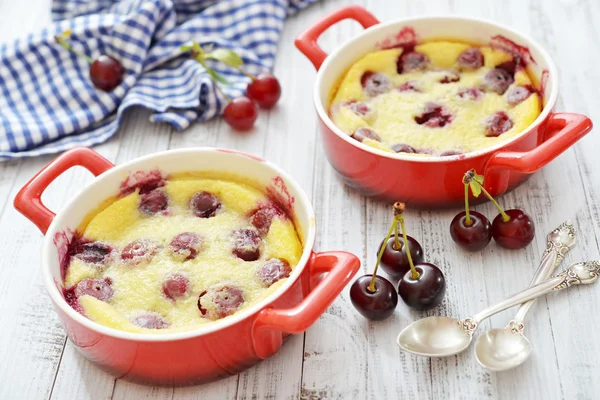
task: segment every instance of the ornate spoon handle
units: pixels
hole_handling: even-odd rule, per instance
[[[576,235],[574,227],[571,221],[566,221],[552,231],[547,236],[547,247],[543,255],[539,266],[535,273],[530,285],[531,286],[535,285],[550,277],[553,272],[563,260],[565,255],[570,249],[574,247],[576,240]],[[509,322],[506,328],[516,333],[522,332],[524,328],[523,322],[526,315],[536,300],[534,299],[521,305],[513,320]]]
[[[501,311],[541,296],[553,291],[565,289],[574,285],[583,284],[589,284],[595,282],[600,274],[600,261],[590,261],[571,264],[566,270],[548,279],[543,282],[531,287],[481,311],[471,317],[467,318],[461,322],[463,329],[472,334],[480,322],[493,315]]]

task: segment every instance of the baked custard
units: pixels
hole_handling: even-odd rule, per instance
[[[466,153],[490,147],[516,136],[528,127],[541,114],[542,100],[519,56],[502,49],[450,41],[431,41],[407,49],[394,48],[370,52],[351,66],[332,95],[329,113],[334,123],[355,140],[385,151],[418,155],[448,156]]]
[[[70,242],[64,269],[64,296],[73,308],[97,323],[125,331],[147,333],[160,333],[189,330],[227,317],[254,304],[267,296],[283,284],[299,261],[303,248],[293,222],[277,203],[263,192],[248,184],[228,179],[214,179],[191,174],[162,178],[158,172],[153,177],[146,177],[126,189],[115,199],[107,200],[108,206],[97,212]]]

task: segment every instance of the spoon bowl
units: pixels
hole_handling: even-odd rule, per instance
[[[527,360],[532,350],[531,342],[522,334],[512,332],[508,329],[495,328],[486,332],[477,339],[475,346],[475,355],[478,363],[485,368],[492,371],[503,371],[517,367]]]
[[[401,349],[407,352],[421,356],[434,357],[444,357],[459,353],[467,348],[470,344],[472,340],[472,336],[463,329],[460,321],[455,318],[439,316],[432,316],[414,322],[402,330],[397,338],[397,342]]]

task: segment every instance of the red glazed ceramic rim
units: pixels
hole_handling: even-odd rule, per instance
[[[523,34],[502,24],[478,18],[459,16],[428,16],[424,17],[415,17],[387,22],[381,22],[368,28],[360,34],[347,42],[328,55],[318,71],[313,94],[313,99],[318,115],[328,128],[343,140],[364,151],[383,157],[405,161],[434,163],[473,158],[500,150],[525,135],[548,118],[557,100],[558,92],[558,73],[555,65],[550,56],[538,42]],[[548,68],[551,91],[540,114],[533,123],[522,132],[514,137],[504,142],[479,150],[459,155],[442,157],[436,156],[420,157],[408,156],[401,153],[390,153],[364,144],[353,139],[334,124],[330,118],[324,104],[321,100],[320,92],[323,76],[328,68],[336,63],[338,55],[368,34],[387,29],[391,26],[411,25],[414,21],[430,20],[433,25],[442,21],[453,21],[458,24],[462,21],[470,21],[485,24],[501,30],[505,30],[520,38],[527,47],[541,54]],[[459,38],[460,34],[455,36]]]
[[[316,231],[314,211],[306,193],[292,177],[274,164],[245,153],[214,148],[196,148],[188,149],[168,150],[147,155],[116,166],[97,177],[67,203],[55,217],[46,234],[42,254],[42,272],[44,284],[53,302],[70,318],[84,326],[103,335],[140,342],[163,342],[187,339],[215,332],[235,324],[257,313],[275,300],[289,289],[299,277],[306,266],[314,246]],[[70,210],[86,192],[91,190],[103,181],[122,178],[124,173],[142,162],[166,155],[188,153],[200,154],[210,152],[248,157],[268,167],[275,175],[283,178],[288,186],[294,189],[296,201],[295,207],[304,209],[309,223],[301,227],[306,231],[303,252],[300,260],[285,283],[266,298],[248,308],[222,320],[193,330],[181,332],[153,334],[146,334],[122,331],[95,322],[79,313],[69,306],[56,285],[50,267],[49,261],[55,246],[52,239],[58,230],[62,229],[62,216]],[[112,194],[106,194],[107,198]]]

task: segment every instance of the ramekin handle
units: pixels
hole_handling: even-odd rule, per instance
[[[524,152],[515,152],[501,151],[495,154],[488,160],[484,169],[485,183],[486,188],[495,195],[502,195],[508,188],[510,171],[516,171],[521,173],[530,174],[536,172],[573,145],[591,130],[593,125],[591,120],[584,115],[573,113],[552,113],[548,119],[544,141],[534,149]]]
[[[320,20],[296,37],[295,43],[296,47],[311,61],[318,71],[328,54],[318,45],[317,41],[321,34],[333,25],[342,20],[348,19],[352,19],[360,23],[366,29],[378,23],[380,21],[364,8],[358,5],[349,5],[333,12]]]
[[[22,214],[31,221],[45,234],[56,214],[48,209],[42,202],[41,197],[46,188],[59,176],[73,166],[82,166],[97,176],[114,167],[112,163],[93,150],[83,147],[79,147],[68,151],[60,155],[41,170],[23,186],[14,199],[14,207]]]
[[[283,333],[301,333],[305,331],[323,314],[360,268],[360,260],[353,254],[340,251],[313,253],[308,265],[311,285],[322,275],[326,274],[324,278],[314,285],[309,293],[301,303],[290,309],[267,308],[262,310],[254,321],[252,334],[255,350],[259,357],[264,359],[278,351],[282,344]]]

